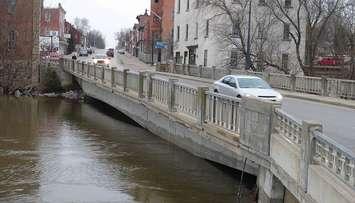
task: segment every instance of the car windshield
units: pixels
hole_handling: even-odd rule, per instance
[[[105,59],[107,57],[104,55],[95,55],[95,57],[93,58],[98,59]]]
[[[257,78],[238,78],[239,89],[240,88],[252,88],[267,89],[271,89],[271,88],[264,80]]]

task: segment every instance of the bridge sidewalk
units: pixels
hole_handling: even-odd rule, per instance
[[[349,100],[338,98],[328,97],[310,94],[297,92],[292,92],[278,89],[279,92],[285,97],[300,99],[312,101],[317,102],[324,103],[332,105],[341,106],[350,108],[355,109],[355,101],[353,100]]]

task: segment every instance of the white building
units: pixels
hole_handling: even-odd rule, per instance
[[[175,0],[174,37],[174,53],[177,63],[196,65],[209,66],[241,68],[245,65],[244,53],[242,55],[241,42],[237,29],[233,24],[226,12],[214,6],[201,5],[202,0]],[[296,52],[295,45],[289,33],[293,29],[292,25],[283,23],[275,18],[274,14],[265,5],[265,0],[253,0],[251,8],[251,30],[250,34],[251,48],[254,52],[254,60],[255,64],[260,64],[255,61],[262,55],[263,60],[280,67],[289,69],[293,72],[299,72],[299,67]],[[233,12],[233,17],[239,16],[242,20],[241,27],[241,32],[244,38],[247,37],[247,33],[249,10],[249,6],[243,10],[238,2],[243,1],[231,0],[226,0],[228,9]],[[296,15],[297,2],[290,0],[283,0],[284,6],[292,17]],[[301,17],[301,31],[303,35],[300,46],[300,53],[302,60],[304,57],[305,37],[305,24]],[[264,68],[266,63],[261,62]],[[248,41],[245,38],[244,42]]]

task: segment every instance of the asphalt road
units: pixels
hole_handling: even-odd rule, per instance
[[[332,139],[336,142],[342,145],[355,153],[355,109],[354,109],[321,103],[291,98],[284,98],[282,109],[297,119],[315,122],[323,124],[323,131],[325,135]]]
[[[355,109],[354,109],[321,103],[298,99],[290,98],[284,98],[282,105],[282,109],[297,119],[315,122],[323,125],[323,131],[326,137],[327,136],[355,153]],[[138,71],[139,70],[155,70],[152,66],[142,63],[136,58],[129,55],[121,55],[116,53],[115,56],[111,61],[111,66],[114,66],[120,69],[127,68]],[[202,84],[198,82],[179,79],[179,81],[194,86],[206,86],[206,84]],[[90,61],[92,57],[80,57],[77,59]],[[96,54],[105,54],[105,50],[96,50]],[[162,76],[163,79],[168,77]]]

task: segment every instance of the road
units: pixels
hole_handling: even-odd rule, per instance
[[[327,136],[355,153],[355,109],[315,102],[308,101],[300,99],[288,98],[284,98],[282,105],[282,109],[297,119],[311,121],[323,124],[323,133]],[[120,69],[128,68],[128,69],[137,71],[148,70],[154,70],[154,67],[143,63],[135,57],[128,55],[121,55],[117,54],[111,61],[111,65]],[[194,81],[179,79],[179,81],[193,86],[207,86],[205,84]],[[80,60],[91,60],[91,57],[79,57]],[[97,50],[96,53],[105,53],[105,50]]]
[[[297,119],[318,122],[323,125],[323,130],[324,134],[345,147],[355,153],[355,110],[349,108],[315,102],[298,99],[290,98],[284,98],[282,109]]]
[[[110,67],[115,67],[119,69],[129,69],[135,71],[146,71],[150,70],[151,71],[155,70],[155,67],[152,66],[144,63],[139,60],[137,60],[137,58],[132,56],[128,54],[121,54],[115,53],[115,57],[110,60]],[[96,49],[94,54],[90,56],[86,57],[78,57],[78,60],[90,62],[92,62],[92,57],[96,54],[106,54],[106,50],[104,49]]]

